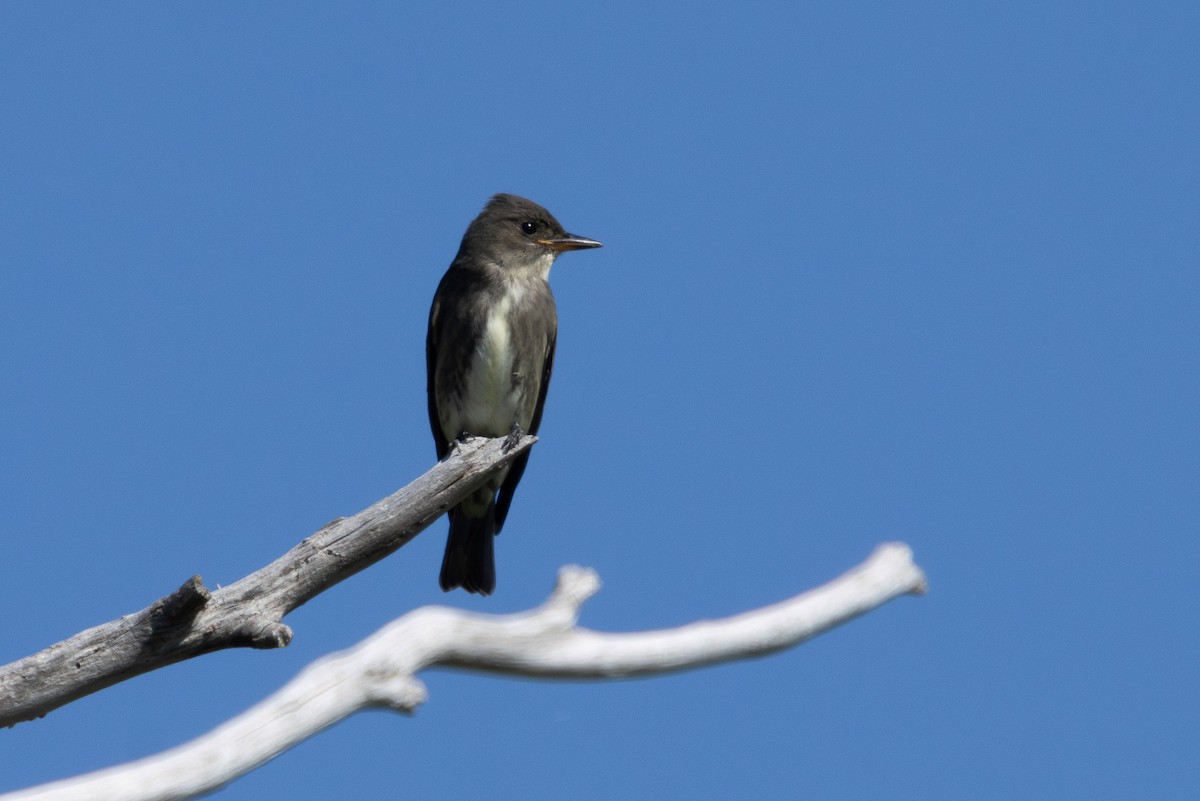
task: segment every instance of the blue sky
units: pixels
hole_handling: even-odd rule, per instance
[[[555,375],[541,434],[498,547],[498,593],[484,600],[436,588],[446,523],[288,617],[297,638],[282,652],[220,652],[138,678],[0,734],[0,791],[134,759],[190,739],[243,710],[319,656],[352,644],[404,611],[433,602],[502,613],[538,604],[565,562],[595,566],[606,584],[581,621],[600,630],[638,630],[728,614],[782,599],[838,575],[887,539],[908,541],[932,583],[928,597],[900,600],[803,648],[761,660],[640,682],[546,684],[430,671],[430,700],[411,720],[379,711],[355,716],[222,791],[219,799],[325,799],[352,786],[361,797],[480,798],[1194,798],[1197,730],[1200,329],[1200,72],[1195,58],[1199,13],[1189,4],[714,4],[675,9],[616,2],[589,9],[553,4],[2,4],[0,11],[0,498],[6,545],[0,568],[0,662],[19,658],[81,629],[142,608],[198,572],[211,587],[240,579],[334,517],[356,512],[426,470],[435,457],[425,413],[423,347],[428,302],[467,224],[494,191],[531,196],[604,250],[563,256],[552,273],[561,322]]]

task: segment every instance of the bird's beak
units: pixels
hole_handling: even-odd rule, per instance
[[[546,239],[538,240],[538,243],[545,247],[558,252],[563,252],[573,250],[603,247],[602,243],[598,241],[565,233],[563,237],[552,239]]]

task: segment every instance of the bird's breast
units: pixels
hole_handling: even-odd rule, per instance
[[[530,355],[517,351],[521,338],[517,329],[522,323],[519,307],[525,293],[517,288],[502,295],[490,310],[467,369],[462,405],[463,429],[475,435],[488,436],[502,436],[510,431],[515,421],[527,426],[530,421],[521,419],[529,379],[527,363]]]

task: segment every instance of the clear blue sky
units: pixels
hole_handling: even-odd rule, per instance
[[[242,578],[335,516],[356,512],[433,465],[422,374],[427,305],[467,223],[497,190],[530,196],[605,249],[562,257],[552,276],[561,314],[558,359],[542,433],[498,548],[499,592],[485,600],[436,588],[446,523],[290,616],[296,641],[282,652],[221,652],[136,679],[0,734],[0,789],[11,789],[140,757],[199,735],[281,685],[312,659],[352,644],[404,611],[433,602],[506,613],[539,603],[563,563],[593,565],[606,583],[582,619],[594,629],[637,630],[733,613],[784,598],[838,575],[887,539],[908,541],[932,582],[928,597],[902,600],[791,653],[672,677],[610,684],[543,684],[433,671],[430,701],[411,720],[379,711],[354,717],[221,792],[220,799],[326,799],[353,787],[359,797],[488,798],[1124,799],[1197,797],[1200,535],[1200,169],[1200,16],[1194,4],[717,4],[687,8],[611,2],[587,11],[562,4],[12,3],[0,5],[0,502],[5,544],[0,576],[0,662],[21,657],[80,630],[141,608],[198,572],[212,587]]]

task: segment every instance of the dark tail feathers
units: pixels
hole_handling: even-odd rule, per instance
[[[440,574],[439,583],[444,592],[460,586],[468,592],[487,596],[495,590],[494,540],[496,532],[495,515],[495,503],[494,498],[482,516],[474,517],[467,515],[461,505],[449,511],[450,528]]]

